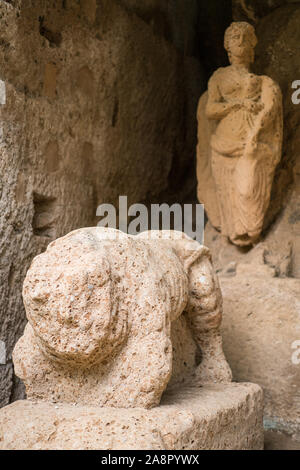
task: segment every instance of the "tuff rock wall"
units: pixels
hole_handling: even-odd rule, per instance
[[[154,1],[129,1],[103,0],[19,1],[0,1],[0,76],[2,80],[0,187],[0,407],[23,395],[23,389],[13,376],[11,353],[16,341],[23,331],[25,320],[21,291],[23,279],[33,257],[45,249],[50,241],[76,228],[95,224],[96,207],[103,202],[118,205],[118,195],[127,195],[129,203],[149,200],[169,191],[170,184],[178,175],[183,175],[177,197],[182,200],[195,194],[194,162],[196,131],[195,113],[198,97],[205,85],[200,64],[196,57],[197,1],[189,0],[189,8],[184,8],[183,1],[162,2]],[[179,11],[182,19],[179,23],[174,21]]]

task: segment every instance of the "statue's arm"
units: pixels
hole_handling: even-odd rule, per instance
[[[219,75],[218,70],[211,78],[208,85],[208,101],[206,107],[206,115],[208,119],[215,120],[220,120],[225,117],[234,109],[239,109],[241,105],[237,102],[228,102],[224,100],[219,89],[219,82],[221,78],[220,73]]]
[[[263,82],[262,85],[262,96],[261,98],[263,105],[262,111],[259,113],[258,118],[256,125],[257,133],[276,118],[282,116],[282,98],[281,91],[278,85],[270,78],[266,76],[267,77],[262,77]]]
[[[260,140],[260,135],[266,132],[267,129],[272,129],[272,139],[273,147],[278,149],[277,153],[278,157],[274,159],[277,163],[281,156],[281,151],[283,135],[283,116],[282,95],[279,86],[270,78],[265,75],[262,79],[262,93],[261,100],[263,105],[262,109],[256,118],[254,127],[250,136],[244,153],[250,155],[255,155],[258,143]]]

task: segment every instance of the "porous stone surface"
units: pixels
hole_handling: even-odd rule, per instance
[[[156,34],[155,25],[147,22],[128,7],[115,0],[69,0],[30,2],[26,0],[4,1],[0,0],[0,78],[4,83],[6,98],[4,105],[1,92],[0,169],[0,252],[1,256],[0,277],[0,340],[6,342],[6,364],[0,365],[0,406],[7,404],[21,389],[13,390],[14,381],[11,354],[17,339],[22,335],[25,324],[25,314],[21,297],[22,285],[27,270],[33,257],[43,251],[50,241],[80,227],[94,225],[97,205],[103,203],[118,204],[119,195],[127,195],[129,204],[157,197],[161,192],[168,193],[171,173],[186,175],[188,167],[192,168],[196,134],[194,118],[197,98],[203,86],[201,69],[198,61],[192,57],[193,29],[189,33],[192,48],[187,51],[182,40],[174,47],[173,37],[183,36],[173,23],[173,36]],[[195,187],[195,175],[193,182],[180,182],[182,199]]]
[[[224,350],[233,372],[233,380],[238,381],[252,381],[263,387],[265,406],[264,410],[267,444],[269,448],[281,448],[281,441],[286,448],[289,443],[300,450],[300,366],[295,346],[300,344],[300,281],[296,279],[259,278],[249,274],[245,271],[242,275],[230,278],[219,277],[224,301],[224,308],[222,332],[224,344]]]
[[[136,407],[150,408],[159,404],[161,396],[167,385],[174,386],[187,381],[198,385],[208,382],[231,382],[231,372],[223,354],[221,337],[219,332],[222,314],[222,299],[217,278],[214,274],[208,250],[182,233],[170,231],[145,232],[135,237],[116,230],[96,227],[77,230],[51,243],[45,252],[34,259],[24,282],[23,294],[28,323],[24,334],[15,347],[13,357],[16,373],[25,383],[28,398],[49,401],[127,408]]]
[[[202,388],[184,388],[165,393],[160,407],[149,410],[136,409],[132,410],[122,409],[86,407],[26,401],[19,401],[0,410],[0,450],[30,449],[40,450],[183,450],[261,450],[263,446],[262,401],[262,390],[255,384],[225,384],[221,385],[208,385]]]

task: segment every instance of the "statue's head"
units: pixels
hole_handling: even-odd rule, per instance
[[[227,29],[225,33],[224,44],[225,48],[228,53],[229,58],[230,62],[237,60],[241,63],[249,64],[254,62],[254,50],[257,44],[257,39],[254,27],[250,24],[246,22],[233,22]]]
[[[68,236],[52,243],[44,253],[35,258],[27,274],[23,289],[23,295],[27,316],[42,351],[53,360],[85,366],[101,362],[106,356],[110,355],[117,345],[123,341],[126,334],[127,320],[125,312],[118,309],[118,296],[115,282],[111,273],[110,262],[104,251],[99,250],[99,244],[90,237],[78,239]]]

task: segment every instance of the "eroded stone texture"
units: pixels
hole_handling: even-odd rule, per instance
[[[244,20],[253,22],[254,23],[258,22],[260,19],[269,14],[280,7],[290,4],[294,4],[299,3],[299,0],[232,0],[233,9],[233,13],[234,19],[240,21]]]
[[[25,317],[21,294],[23,280],[32,258],[44,250],[50,241],[80,227],[94,225],[97,205],[103,203],[117,204],[119,195],[127,195],[129,204],[149,199],[169,190],[169,175],[174,166],[185,175],[187,167],[192,167],[196,135],[196,126],[194,119],[197,98],[203,86],[203,81],[199,63],[186,52],[173,47],[172,38],[154,34],[154,29],[141,18],[122,7],[116,0],[78,0],[32,2],[17,0],[12,2],[0,1],[0,78],[6,86],[6,104],[1,107],[0,146],[1,150],[0,169],[0,253],[1,257],[0,278],[0,338],[6,345],[8,365],[0,366],[1,388],[0,406],[8,402],[12,389],[11,374],[6,371],[12,369],[11,354],[16,341],[24,331]],[[191,190],[191,182],[180,184],[182,201]],[[192,189],[196,185],[194,175]]]
[[[275,169],[280,161],[282,149],[282,97],[278,85],[267,76],[257,76],[250,72],[250,67],[254,59],[254,51],[257,41],[254,29],[248,22],[234,22],[225,32],[225,48],[228,52],[231,66],[217,70],[209,81],[208,91],[200,100],[198,110],[198,147],[197,151],[198,197],[205,206],[211,224],[233,243],[239,246],[246,246],[257,242],[265,225],[264,221],[269,205]]]
[[[289,441],[292,446],[300,449],[300,396],[299,392],[300,376],[300,364],[296,363],[296,351],[293,346],[300,338],[300,281],[296,279],[257,278],[245,271],[244,273],[229,279],[220,276],[220,282],[224,300],[224,309],[222,333],[225,353],[232,368],[234,380],[239,381],[249,380],[259,384],[264,389],[265,405],[265,425],[267,433],[268,448],[274,448],[281,449],[281,441]]]
[[[223,354],[221,337],[219,331],[222,313],[222,299],[217,278],[213,272],[209,250],[180,232],[146,232],[135,238],[115,230],[97,227],[78,230],[51,243],[45,252],[34,259],[24,282],[23,295],[28,321],[24,335],[16,345],[13,356],[16,373],[24,381],[28,398],[49,401],[129,408],[138,406],[148,408],[157,405],[173,374],[170,387],[188,381],[198,385],[210,382],[230,382],[231,373]]]
[[[29,401],[20,401],[0,410],[0,449],[67,450],[194,450],[261,450],[263,446],[262,403],[262,392],[258,386],[251,384],[223,384],[221,385],[207,385],[202,388],[185,388],[165,394],[160,407],[151,410],[100,408],[44,403],[33,403]]]

